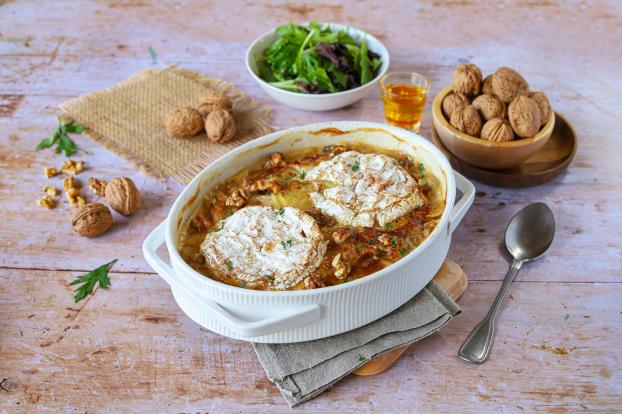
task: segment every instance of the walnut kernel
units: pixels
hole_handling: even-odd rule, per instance
[[[234,207],[238,208],[242,207],[247,204],[248,197],[246,193],[243,189],[235,189],[226,200],[224,204],[228,207]]]
[[[345,279],[350,271],[351,269],[349,264],[343,259],[342,253],[338,253],[333,259],[331,264],[334,270],[334,275],[339,279]]]
[[[141,196],[134,183],[130,178],[125,177],[123,178],[114,178],[106,186],[104,191],[106,199],[111,207],[120,214],[128,216],[135,214],[141,208]]]
[[[84,167],[84,162],[82,161],[66,160],[68,161],[63,162],[61,166],[61,171],[66,174],[71,175],[76,175],[83,171]]]
[[[57,174],[58,176],[58,171],[56,168],[52,167],[45,167],[44,170],[44,176],[47,178],[51,178],[56,176]]]
[[[180,139],[190,138],[199,134],[204,129],[203,118],[199,111],[190,107],[180,107],[170,112],[165,119],[165,125],[167,133],[171,138]]]
[[[335,243],[339,244],[343,243],[349,239],[351,237],[352,233],[350,229],[346,228],[340,228],[335,231],[332,236]]]
[[[223,143],[229,141],[235,137],[236,129],[234,118],[228,111],[221,109],[215,109],[206,116],[205,123],[205,128],[208,137],[212,142]]]
[[[43,198],[36,201],[38,205],[48,209],[52,209],[56,207],[56,201],[49,195],[47,195],[43,197]]]
[[[92,177],[90,177],[88,183],[89,190],[94,194],[101,196],[105,196],[105,190],[107,185],[107,181],[100,179]]]
[[[47,185],[49,186],[43,186],[43,192],[44,192],[49,196],[53,197],[58,195],[58,191],[56,187]]]
[[[84,237],[96,237],[104,233],[112,226],[113,220],[111,212],[105,205],[98,203],[84,204],[76,211],[72,217],[72,225],[75,232]]]

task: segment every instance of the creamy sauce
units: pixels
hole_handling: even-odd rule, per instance
[[[444,192],[438,178],[427,171],[424,164],[402,153],[366,145],[357,145],[320,149],[312,148],[277,156],[244,169],[208,194],[182,231],[179,244],[180,254],[189,265],[206,276],[231,285],[262,290],[270,290],[270,279],[251,284],[211,270],[200,251],[200,246],[208,232],[218,231],[221,227],[221,220],[244,206],[263,205],[279,208],[287,206],[299,208],[314,217],[318,223],[325,241],[330,241],[324,258],[309,280],[300,283],[292,289],[314,288],[345,283],[371,274],[399,260],[424,241],[437,225],[445,206]],[[313,182],[306,179],[306,172],[323,161],[330,159],[345,150],[354,150],[364,153],[384,154],[394,158],[416,181],[424,203],[403,216],[383,226],[365,227],[342,226],[315,208],[309,195],[333,185],[329,182]],[[341,264],[348,270],[335,277],[336,269],[333,263],[339,253]],[[346,241],[339,238],[347,233]]]

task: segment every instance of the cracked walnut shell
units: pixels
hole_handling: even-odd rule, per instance
[[[445,116],[447,120],[449,120],[453,112],[457,109],[463,108],[469,105],[469,100],[464,94],[460,93],[450,93],[443,99],[442,104],[442,109]]]
[[[73,230],[80,235],[86,237],[96,237],[104,233],[112,226],[113,220],[111,212],[105,205],[98,203],[93,203],[91,204],[86,204],[77,210],[72,217],[72,222]]]
[[[167,133],[171,138],[180,139],[190,138],[199,134],[204,129],[203,118],[199,111],[190,107],[180,107],[170,112],[165,119],[165,125]]]
[[[205,120],[205,128],[208,137],[211,141],[219,143],[224,143],[229,141],[235,137],[236,129],[234,118],[228,111],[221,109],[216,109],[208,114]]]
[[[464,133],[474,137],[479,137],[482,124],[478,111],[471,105],[455,110],[450,119],[450,124],[455,128]]]
[[[217,109],[222,109],[231,112],[232,110],[232,102],[230,98],[225,94],[221,92],[214,91],[210,91],[202,96],[199,101],[198,111],[200,112],[203,117],[205,117],[211,112]]]
[[[480,69],[475,64],[459,64],[454,71],[452,84],[454,92],[462,93],[468,96],[475,96],[479,94],[482,78],[482,74]]]
[[[522,138],[526,138],[534,136],[539,131],[541,123],[540,120],[540,110],[536,102],[527,96],[521,95],[514,99],[510,104],[508,108],[508,115],[510,123],[515,133]]]
[[[502,102],[508,104],[514,100],[518,95],[526,95],[529,90],[528,82],[516,71],[510,68],[504,67],[499,67],[496,71],[492,79],[492,86],[493,94],[497,96]]]
[[[478,111],[481,117],[484,121],[488,121],[493,118],[503,118],[506,111],[505,104],[501,102],[498,98],[492,95],[482,94],[473,100],[472,104]]]
[[[547,123],[550,117],[552,112],[552,108],[545,94],[541,92],[530,92],[528,97],[535,101],[538,106],[540,110],[540,114],[541,126]]]
[[[104,191],[106,199],[112,208],[119,213],[123,215],[128,216],[135,214],[141,207],[141,196],[134,183],[130,178],[125,177],[123,178],[115,178],[107,184]]]
[[[481,134],[481,138],[489,141],[496,142],[504,142],[513,140],[514,134],[511,126],[509,122],[503,118],[497,117],[499,118],[493,118],[486,122],[482,128]]]

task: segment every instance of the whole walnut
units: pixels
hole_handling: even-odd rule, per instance
[[[484,94],[477,97],[473,100],[472,104],[478,111],[484,121],[487,121],[493,118],[497,118],[498,117],[503,118],[505,114],[506,109],[505,104],[501,102],[498,98],[492,95]]]
[[[131,179],[126,177],[124,178],[115,178],[106,185],[105,192],[106,199],[112,208],[119,213],[128,216],[135,214],[141,206],[141,196],[134,183]]]
[[[493,118],[486,122],[482,128],[481,134],[481,138],[487,140],[495,142],[501,142],[510,141],[514,139],[514,135],[510,122],[500,117],[496,117],[498,118]]]
[[[200,112],[203,117],[205,117],[211,112],[216,109],[223,109],[229,112],[233,111],[232,110],[232,102],[230,98],[225,94],[221,92],[215,91],[210,91],[202,96],[199,101],[198,111]]]
[[[204,127],[202,114],[197,110],[190,107],[180,107],[170,112],[165,119],[165,125],[168,135],[172,138],[181,139],[190,138],[200,133]]]
[[[460,93],[451,93],[446,95],[442,102],[442,109],[445,116],[449,121],[452,113],[457,109],[462,108],[469,105],[469,100],[464,94]]]
[[[104,233],[112,226],[113,218],[109,208],[100,203],[89,203],[79,208],[72,216],[72,222],[73,230],[80,235],[86,237],[96,237]]]
[[[466,106],[466,107],[455,110],[452,114],[450,120],[451,125],[460,131],[471,136],[479,137],[482,124],[478,111],[471,105]]]
[[[487,75],[482,82],[481,89],[481,93],[484,94],[492,95],[493,94],[492,85],[492,79],[493,75]]]
[[[529,90],[529,86],[523,77],[513,69],[505,67],[499,67],[496,71],[492,79],[492,88],[493,94],[497,96],[502,102],[507,104],[513,101],[518,95],[526,95]]]
[[[453,76],[453,88],[454,92],[462,93],[468,96],[475,96],[479,94],[482,78],[482,74],[480,69],[475,64],[461,64],[456,67]]]
[[[205,128],[209,139],[214,142],[220,143],[224,143],[234,138],[236,131],[236,125],[233,116],[228,111],[221,109],[216,109],[208,114],[205,120]]]
[[[541,92],[530,92],[528,97],[535,101],[538,106],[540,110],[540,115],[541,125],[546,124],[550,117],[552,112],[552,108],[545,94]]]
[[[540,110],[536,102],[532,99],[524,95],[520,95],[511,102],[508,108],[508,114],[509,120],[514,131],[519,136],[525,138],[532,137],[539,131],[541,123],[540,114]]]

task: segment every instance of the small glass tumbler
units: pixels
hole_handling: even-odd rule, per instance
[[[387,123],[407,129],[411,130],[418,133],[420,129],[420,122],[430,89],[430,82],[420,74],[412,72],[389,72],[382,77],[380,81],[381,89],[381,97],[384,104],[384,112]]]

